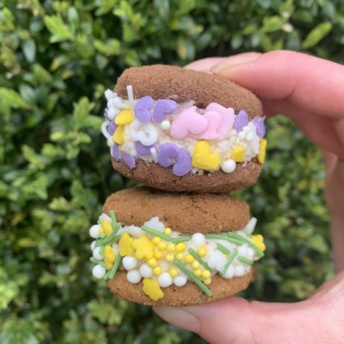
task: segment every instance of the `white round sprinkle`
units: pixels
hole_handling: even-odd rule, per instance
[[[196,233],[192,235],[191,239],[192,243],[197,247],[195,248],[200,248],[200,247],[205,245],[206,241],[206,240],[203,234],[201,233]]]
[[[187,278],[184,276],[176,276],[173,280],[173,284],[177,286],[177,287],[181,287],[185,285],[187,281]]]
[[[254,251],[252,248],[248,248],[247,255],[248,259],[249,259],[253,260],[255,252]]]
[[[162,130],[167,131],[165,130],[169,130],[171,125],[169,121],[167,120],[163,120],[165,121],[162,121],[160,125]]]
[[[137,259],[133,257],[127,256],[125,257],[124,257],[122,262],[125,269],[129,271],[135,269],[137,265]]]
[[[253,135],[251,132],[247,134],[246,139],[248,141],[252,141],[253,137]]]
[[[114,118],[119,112],[118,110],[114,108],[110,108],[107,114],[107,117],[111,120],[115,119]]]
[[[167,287],[171,285],[172,283],[172,277],[168,274],[170,273],[165,272],[161,274],[158,278],[158,282],[161,287]]]
[[[245,139],[246,135],[247,134],[243,131],[242,131],[238,134],[238,138],[241,139]]]
[[[247,257],[247,246],[245,245],[241,246],[240,246],[238,250],[238,255],[241,256]]]
[[[113,103],[115,107],[120,108],[121,108],[121,106],[123,103],[123,99],[119,97],[117,97],[113,99]]]
[[[218,250],[210,252],[208,260],[208,265],[212,268],[214,268],[218,271],[222,271],[225,266],[227,262],[227,260],[225,256],[219,251]]]
[[[238,265],[240,266],[236,266],[234,269],[234,275],[238,277],[244,276],[245,272],[244,267],[243,265]]]
[[[250,127],[248,126],[244,126],[242,130],[247,133],[248,132],[250,132]]]
[[[141,266],[139,270],[140,273],[143,278],[149,278],[153,276],[153,269],[149,266],[147,265],[149,264],[145,264],[141,265]]]
[[[93,241],[90,246],[92,251],[94,250],[96,241]]]
[[[100,253],[100,247],[96,247],[93,251],[93,257],[98,260],[102,260],[104,258],[103,254]]]
[[[105,92],[105,96],[107,100],[113,99],[112,98],[116,95],[109,89],[107,89]]]
[[[236,166],[236,162],[234,160],[230,159],[225,161],[221,164],[221,168],[223,172],[227,173],[231,173],[235,170]]]
[[[96,239],[97,238],[101,235],[99,233],[100,225],[96,224],[97,225],[93,225],[90,229],[89,233],[91,237]]]
[[[127,276],[127,280],[131,283],[135,284],[139,282],[140,282],[141,278],[141,276],[138,270],[132,270],[128,272]]]
[[[92,270],[92,273],[94,277],[100,279],[104,277],[106,273],[106,269],[102,267],[102,266],[98,264],[99,265],[95,265]]]
[[[226,278],[229,279],[233,277],[234,275],[234,268],[233,266],[229,266],[225,274],[223,275],[225,279]]]

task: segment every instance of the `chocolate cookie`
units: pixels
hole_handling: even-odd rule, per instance
[[[108,90],[104,93],[108,101],[102,131],[107,140],[114,168],[122,174],[147,185],[169,191],[222,192],[240,189],[254,184],[259,176],[265,157],[266,146],[264,120],[262,116],[262,106],[258,98],[249,91],[231,82],[210,74],[188,70],[179,67],[157,65],[127,69],[118,80],[115,91]]]
[[[91,227],[90,234],[95,240],[92,244],[93,256],[91,260],[94,264],[93,275],[98,278],[104,278],[112,292],[124,300],[150,305],[190,305],[213,301],[236,293],[246,288],[252,276],[252,263],[263,256],[264,246],[262,235],[252,235],[256,221],[254,218],[249,219],[249,210],[245,202],[233,198],[225,194],[169,193],[145,187],[138,187],[117,192],[107,199],[97,225]]]

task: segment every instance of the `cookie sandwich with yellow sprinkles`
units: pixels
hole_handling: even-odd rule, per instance
[[[146,305],[166,305],[170,306],[193,305],[214,301],[237,293],[246,288],[251,280],[253,263],[264,255],[265,247],[262,236],[252,234],[257,220],[250,217],[249,208],[246,203],[222,193],[217,194],[203,193],[171,193],[146,187],[137,187],[113,193],[106,201],[98,222],[90,228],[90,235],[94,240],[91,245],[92,251],[93,275],[99,279],[105,279],[110,291],[122,299]]]

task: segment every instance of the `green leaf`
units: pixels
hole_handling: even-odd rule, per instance
[[[263,26],[262,28],[263,32],[273,32],[281,29],[286,20],[284,18],[274,15],[276,16],[269,17],[265,17],[263,21]]]
[[[72,39],[72,34],[64,23],[61,17],[56,15],[52,15],[54,16],[46,16],[44,19],[45,24],[47,28],[52,34],[50,38],[50,42],[52,43],[61,42],[67,40]]]
[[[30,38],[24,41],[22,46],[24,55],[26,59],[29,63],[31,63],[35,60],[36,52],[36,45],[34,40]]]
[[[308,49],[315,46],[315,45],[319,42],[331,31],[332,27],[332,23],[328,22],[326,22],[318,25],[308,34],[302,43],[302,48],[304,49]]]

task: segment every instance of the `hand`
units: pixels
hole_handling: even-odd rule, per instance
[[[344,135],[344,66],[328,61],[298,53],[283,51],[277,51],[264,54],[252,53],[241,54],[228,58],[207,59],[194,62],[186,68],[211,72],[251,90],[261,98],[266,116],[282,113],[292,119],[311,141],[320,147],[324,153],[326,168],[325,196],[331,215],[331,226],[336,272],[344,270]],[[292,343],[296,342],[309,343],[342,343],[344,339],[342,327],[344,320],[344,272],[341,272],[332,280],[324,284],[313,297],[302,302],[291,304],[249,302],[236,296],[205,305],[177,308],[159,307],[153,309],[166,320],[182,328],[196,332],[211,343]]]

